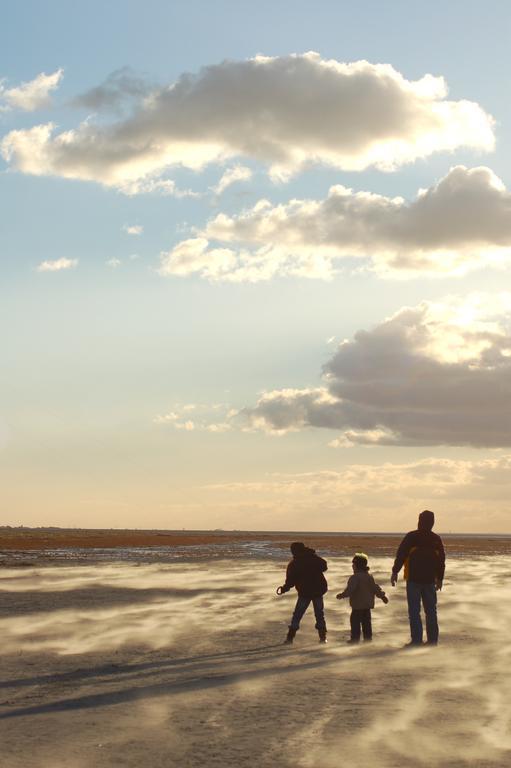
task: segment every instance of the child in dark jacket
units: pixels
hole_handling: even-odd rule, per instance
[[[314,610],[316,622],[315,626],[318,631],[320,642],[326,643],[327,630],[324,613],[323,595],[327,592],[328,586],[323,574],[327,569],[327,562],[316,554],[314,549],[307,547],[301,542],[294,542],[290,546],[293,557],[287,567],[285,584],[277,588],[277,594],[282,595],[293,587],[299,593],[285,642],[292,643],[298,629],[302,618],[310,603],[312,602]]]
[[[381,599],[384,603],[388,603],[388,598],[369,572],[368,559],[364,553],[356,553],[352,561],[353,575],[349,578],[345,590],[337,595],[337,599],[343,599],[349,597],[352,610],[350,618],[351,636],[349,643],[358,643],[362,632],[364,641],[370,641],[372,637],[371,610],[375,604],[375,595]]]

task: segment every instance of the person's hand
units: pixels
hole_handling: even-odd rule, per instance
[[[385,597],[382,597],[382,600],[384,604],[388,604],[389,600],[387,596],[383,596]]]
[[[344,593],[339,593],[336,595],[336,599],[340,600],[344,598],[345,597]]]
[[[442,589],[443,584],[442,580],[438,579],[437,578],[435,583],[436,591],[441,591]]]
[[[398,578],[398,574],[393,571],[391,574],[391,580],[390,578],[391,585],[394,587],[396,585]]]
[[[280,595],[284,594],[284,590],[285,591],[283,586],[279,586],[276,590],[276,594],[280,596]]]

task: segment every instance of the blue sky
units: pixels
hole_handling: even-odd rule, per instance
[[[3,358],[0,446],[4,523],[29,525],[356,530],[400,530],[424,507],[436,509],[445,530],[508,531],[507,356],[510,336],[508,194],[511,183],[511,114],[507,90],[511,12],[507,3],[456,3],[361,2],[196,2],[22,3],[9,8],[1,35],[0,186],[2,197],[0,312]],[[348,107],[339,96],[335,121],[329,117],[330,96],[321,101],[326,72],[345,82],[341,63],[369,62]],[[120,108],[92,108],[89,94],[122,69],[144,92],[133,99],[123,91]],[[129,131],[152,146],[135,178],[132,159],[109,160]],[[239,94],[246,121],[226,120],[231,85],[248,77]],[[429,74],[446,80],[449,95],[421,96],[415,84]],[[23,100],[22,85],[63,70],[54,87]],[[406,161],[380,137],[387,120],[408,144]],[[379,116],[361,120],[355,110],[371,110],[386,75],[376,64],[392,66]],[[167,90],[187,72],[193,76],[180,111]],[[70,130],[81,160],[58,154],[55,137]],[[30,130],[50,123],[56,127],[40,151]],[[433,207],[408,213],[419,189],[428,190]],[[246,176],[214,192],[224,173],[242,168]],[[174,119],[184,121],[188,144],[176,133],[160,139]],[[287,153],[284,177],[270,176],[277,154]],[[447,101],[449,106],[433,138],[425,135]],[[114,176],[119,172],[139,187],[127,191]],[[258,146],[261,114],[270,144]],[[256,79],[265,66],[274,73],[258,87]],[[317,114],[303,106],[310,98],[323,105]],[[253,210],[261,199],[269,201],[262,216]],[[327,197],[334,184],[352,190]],[[268,93],[287,74],[277,98]],[[221,100],[208,102],[217,82]],[[271,135],[272,120],[280,120],[279,134]],[[369,135],[358,155],[352,147]],[[384,161],[370,160],[374,146]],[[258,54],[270,59],[249,66]],[[156,112],[144,100],[156,98]],[[467,169],[450,176],[453,165]],[[247,268],[258,261],[257,276]]]

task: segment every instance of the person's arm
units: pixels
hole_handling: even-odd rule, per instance
[[[282,594],[288,592],[291,588],[295,586],[295,581],[296,577],[295,572],[295,564],[293,560],[287,566],[285,583],[280,588],[281,592],[279,593]]]
[[[399,572],[409,554],[412,547],[411,536],[409,532],[403,539],[397,550],[396,557],[392,568],[391,579],[391,585],[395,586]]]
[[[373,580],[374,586],[374,594],[385,603],[388,603],[388,599],[385,593],[379,585]]]
[[[445,550],[441,539],[438,535],[438,548],[437,546],[438,564],[436,578],[436,584],[437,590],[441,590],[442,588],[445,570]]]
[[[337,594],[336,598],[341,599],[348,598],[352,596],[355,590],[356,586],[356,580],[354,576],[351,576],[348,580],[345,590],[342,592]]]
[[[318,559],[320,562],[321,571],[324,572],[328,571],[327,570],[327,561],[324,559],[320,557],[318,557]]]

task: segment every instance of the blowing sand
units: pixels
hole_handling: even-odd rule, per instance
[[[347,646],[349,606],[334,599],[350,572],[347,557],[329,557],[329,593],[325,602],[330,639],[327,646],[318,645],[312,614],[307,613],[293,647],[282,645],[295,596],[275,596],[275,587],[282,582],[283,563],[262,560],[230,559],[199,563],[107,564],[0,569],[0,631],[1,635],[0,726],[1,768],[173,767],[327,768],[343,766],[389,768],[414,766],[500,768],[511,764],[511,646],[510,555],[450,559],[439,610],[442,643],[435,649],[402,650],[408,636],[404,586],[388,587],[389,557],[372,557],[372,572],[391,597],[388,607],[379,602],[373,614],[374,642],[357,647]]]

